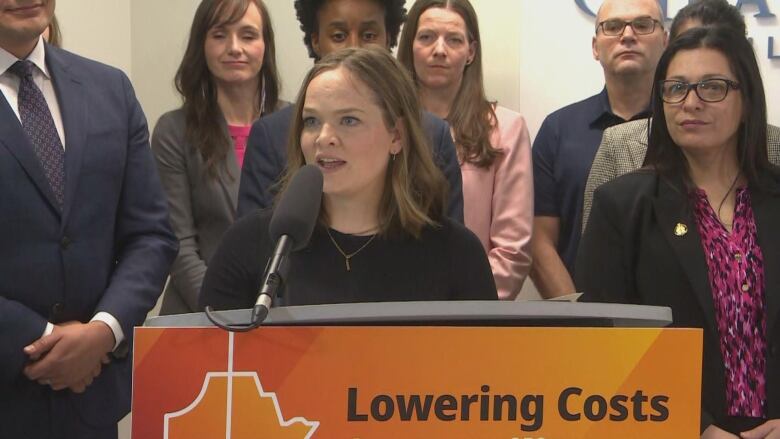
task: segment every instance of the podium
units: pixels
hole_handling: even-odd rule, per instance
[[[673,321],[670,308],[616,304],[558,302],[550,301],[507,302],[495,301],[459,301],[437,302],[421,302],[357,303],[282,307],[271,309],[263,325],[268,326],[295,325],[436,325],[507,326],[532,326],[645,327],[650,328],[667,326]],[[159,327],[208,327],[213,326],[204,313],[195,313],[151,318],[146,322],[146,326]],[[220,311],[221,316],[230,323],[249,322],[251,310]]]
[[[203,313],[156,317],[135,331],[133,396],[133,439],[242,438],[530,438],[537,439],[699,437],[702,330],[665,328],[673,321],[669,308],[628,305],[556,302],[468,302],[366,303],[273,308],[263,326],[248,333],[229,333],[213,327]],[[235,324],[249,322],[250,310],[221,311],[222,319]]]

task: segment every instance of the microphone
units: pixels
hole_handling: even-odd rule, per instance
[[[305,165],[296,172],[282,196],[273,213],[269,226],[269,234],[271,239],[276,242],[274,251],[266,266],[263,282],[258,293],[258,297],[252,311],[252,323],[256,325],[265,319],[271,307],[273,298],[277,290],[284,282],[287,270],[287,258],[290,252],[298,251],[308,244],[319,215],[322,197],[323,179],[322,173],[316,165]]]

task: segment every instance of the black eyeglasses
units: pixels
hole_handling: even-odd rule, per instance
[[[596,29],[597,34],[599,26],[602,29],[602,33],[606,36],[619,36],[623,34],[626,26],[630,25],[634,33],[638,35],[645,35],[653,33],[657,23],[663,30],[663,26],[661,22],[650,17],[639,17],[630,21],[626,21],[618,19],[610,19],[600,22]]]
[[[692,89],[694,90],[699,99],[705,102],[713,103],[723,101],[727,96],[729,89],[740,89],[739,83],[726,79],[714,78],[692,83],[674,80],[665,80],[659,82],[659,87],[661,91],[661,97],[664,102],[672,104],[679,103],[685,100]]]

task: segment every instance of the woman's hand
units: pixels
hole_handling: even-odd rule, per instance
[[[706,429],[701,436],[701,439],[739,439],[739,437],[717,427],[713,424]]]
[[[740,434],[741,438],[746,439],[780,439],[780,419],[774,419],[768,421],[754,429]]]

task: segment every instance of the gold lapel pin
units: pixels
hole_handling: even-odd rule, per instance
[[[685,224],[681,223],[677,223],[674,229],[674,234],[679,237],[686,235],[688,231],[688,227]]]

